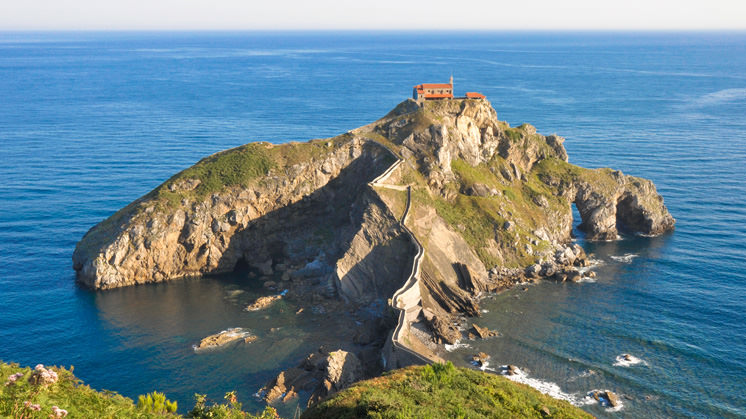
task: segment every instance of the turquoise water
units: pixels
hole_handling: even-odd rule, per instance
[[[91,226],[205,155],[254,140],[281,142],[331,136],[377,119],[410,94],[412,84],[447,79],[453,73],[457,92],[480,91],[488,96],[501,118],[514,125],[530,121],[540,132],[564,135],[571,162],[589,167],[609,167],[653,179],[678,223],[676,232],[656,239],[628,237],[617,243],[583,244],[600,262],[596,283],[539,285],[501,295],[482,303],[487,312],[478,322],[500,329],[504,337],[482,343],[496,365],[511,363],[527,370],[529,378],[555,384],[563,394],[580,398],[587,391],[607,388],[632,396],[617,413],[592,405],[583,407],[601,417],[746,417],[746,320],[743,309],[746,296],[746,33],[701,34],[399,33],[3,33],[0,42],[0,359],[29,364],[72,364],[80,377],[95,387],[116,390],[130,397],[158,388],[187,407],[197,390],[215,396],[236,388],[244,401],[252,403],[251,393],[283,366],[291,365],[337,333],[325,316],[294,317],[278,311],[267,319],[240,311],[243,301],[261,293],[235,278],[216,278],[95,293],[76,287],[70,257],[76,242]],[[204,356],[191,353],[191,345],[205,335],[230,327],[248,327],[264,338],[261,345],[238,347]],[[616,356],[628,352],[645,362],[631,367],[613,366]],[[475,348],[466,348],[450,353],[460,363]],[[269,330],[279,324],[287,329],[276,336]]]

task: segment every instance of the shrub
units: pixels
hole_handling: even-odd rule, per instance
[[[264,411],[256,416],[248,414],[242,411],[242,405],[237,400],[236,392],[229,392],[223,397],[228,403],[214,403],[208,404],[206,395],[202,394],[195,394],[195,407],[189,412],[187,417],[198,419],[269,419],[279,419],[279,416],[274,408],[267,406]]]
[[[137,408],[142,411],[150,413],[162,414],[173,413],[177,412],[177,402],[167,400],[163,393],[153,392],[145,395],[141,395],[138,397]]]

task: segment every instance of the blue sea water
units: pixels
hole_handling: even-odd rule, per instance
[[[543,133],[564,135],[571,162],[588,167],[609,167],[652,179],[678,223],[676,232],[657,238],[627,237],[612,243],[580,243],[599,260],[597,282],[530,286],[485,299],[479,324],[499,329],[504,336],[453,351],[448,356],[462,365],[476,349],[489,352],[494,365],[513,363],[528,372],[527,378],[579,403],[592,389],[610,389],[630,397],[617,412],[590,403],[582,407],[601,417],[746,417],[746,126],[746,33],[153,33],[0,33],[0,360],[75,366],[76,374],[96,388],[112,389],[130,397],[158,388],[187,408],[195,391],[215,397],[235,388],[251,409],[260,407],[250,396],[268,378],[334,337],[333,316],[295,316],[291,307],[279,305],[266,314],[241,312],[241,306],[262,292],[232,278],[209,278],[95,293],[75,286],[70,257],[77,241],[93,225],[207,154],[256,140],[280,142],[332,136],[377,119],[411,94],[411,86],[424,81],[445,81],[453,73],[457,92],[478,91],[488,95],[500,118],[514,124],[531,122]],[[236,326],[250,327],[262,338],[255,345],[197,356],[190,346],[209,333]],[[623,352],[644,361],[628,367],[613,364]]]

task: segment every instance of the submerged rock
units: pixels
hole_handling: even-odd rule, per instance
[[[617,407],[621,405],[619,398],[615,393],[609,390],[593,390],[588,394],[603,405],[607,405],[609,407]]]
[[[472,356],[472,362],[478,365],[479,366],[483,366],[490,357],[491,356],[483,352],[480,352]]]
[[[434,342],[440,344],[455,344],[461,339],[462,335],[461,331],[455,326],[447,314],[441,313],[437,314],[428,309],[423,309],[423,313],[425,320],[425,322],[432,334]]]
[[[603,392],[605,393],[605,397],[608,401],[610,406],[612,407],[616,407],[620,405],[620,402],[618,396],[613,392],[607,390],[607,391]]]
[[[208,349],[214,349],[242,341],[242,342],[247,343],[255,341],[258,338],[247,330],[242,328],[231,328],[203,338],[198,344],[194,346],[195,351],[198,351]]]
[[[488,338],[500,336],[500,333],[497,331],[487,329],[489,328],[484,328],[479,326],[475,324],[472,324],[472,330],[475,335],[482,339],[486,339]]]
[[[260,297],[255,301],[247,306],[245,309],[247,311],[257,311],[263,309],[267,307],[276,301],[283,298],[283,294],[276,294],[278,295]]]

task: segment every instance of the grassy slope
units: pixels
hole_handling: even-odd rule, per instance
[[[413,200],[416,205],[433,207],[446,222],[465,239],[486,266],[524,267],[535,262],[536,257],[526,251],[526,244],[532,247],[534,252],[542,250],[549,246],[548,242],[531,243],[528,239],[536,228],[548,224],[546,212],[567,212],[569,208],[562,198],[557,197],[557,192],[540,179],[539,175],[562,176],[565,180],[573,176],[590,178],[588,170],[554,159],[552,165],[544,165],[528,174],[526,181],[505,179],[501,174],[502,169],[509,169],[504,159],[497,154],[490,162],[473,167],[464,161],[456,159],[452,161],[451,168],[457,179],[446,186],[454,191],[455,198],[447,200],[430,192],[425,179],[418,171],[405,169],[401,184],[413,185]],[[434,102],[426,102],[425,107],[406,114],[389,113],[388,118],[404,120],[396,138],[390,138],[387,143],[396,146],[413,131],[427,130],[430,126],[442,123],[440,114],[453,111],[454,102]],[[542,136],[530,132],[527,124],[512,128],[505,122],[500,121],[499,126],[509,140],[525,150],[531,147],[553,154]],[[471,196],[461,193],[477,183],[485,185],[498,191],[501,195],[490,197]],[[540,195],[545,197],[550,206],[546,209],[540,208],[534,201]],[[500,254],[494,254],[488,243],[492,243],[501,248]],[[514,226],[509,229],[503,228],[506,221],[511,221]],[[379,130],[374,135],[385,138]]]
[[[51,407],[56,406],[68,412],[67,418],[95,418],[99,419],[110,418],[176,418],[181,416],[169,413],[153,413],[139,407],[130,399],[109,391],[97,391],[84,384],[74,376],[71,370],[55,367],[49,368],[57,373],[59,378],[56,383],[45,386],[30,384],[28,380],[32,372],[31,368],[0,362],[0,417],[19,418],[45,418],[54,417]],[[230,396],[235,393],[229,393],[225,396],[229,403],[215,404],[207,404],[202,395],[188,417],[205,418],[226,418],[269,419],[277,417],[274,409],[269,408],[257,416],[242,412],[238,403]],[[25,374],[13,384],[5,385],[10,376],[19,372]],[[40,405],[41,411],[34,411],[23,406],[25,401]]]
[[[149,206],[166,211],[180,206],[182,201],[197,202],[204,200],[212,194],[233,186],[249,186],[252,182],[259,181],[272,170],[281,170],[299,163],[310,161],[330,152],[350,138],[347,133],[333,138],[299,143],[295,142],[276,145],[265,143],[251,143],[231,149],[216,153],[201,160],[194,165],[176,174],[149,193],[123,208],[99,224],[88,233],[86,244],[90,247],[97,249],[105,242],[118,234],[127,221],[140,214]],[[170,190],[171,186],[181,181],[195,179],[200,181],[199,185],[192,190]]]
[[[516,383],[499,376],[453,366],[448,363],[421,367],[411,367],[391,372],[381,377],[361,382],[305,412],[302,418],[494,418],[499,417],[542,418],[541,410],[547,408],[554,418],[582,418],[591,416],[563,401],[553,399],[525,385]],[[32,369],[0,362],[0,417],[48,418],[52,413],[52,405],[68,411],[68,418],[143,418],[182,417],[176,414],[148,412],[139,407],[130,399],[112,392],[93,390],[75,377],[72,372],[63,368],[51,367],[60,377],[56,383],[46,386],[32,385],[28,381]],[[269,408],[256,416],[242,411],[232,392],[226,395],[227,404],[207,404],[203,396],[198,396],[196,404],[187,417],[266,419],[277,418],[275,411]],[[41,405],[40,412],[22,408],[25,401]],[[17,371],[25,375],[10,385],[3,385]]]
[[[525,385],[513,382],[503,377],[463,368],[457,368],[449,363],[420,367],[410,367],[392,372],[380,377],[361,382],[303,413],[302,419],[330,418],[486,418],[543,418],[542,409],[547,408],[553,418],[588,418],[593,417],[566,402],[551,398]]]
[[[312,160],[328,153],[349,138],[347,134],[325,140],[314,140],[307,142],[294,142],[277,145],[266,143],[251,143],[211,155],[201,160],[193,166],[177,174],[157,188],[150,194],[154,198],[176,204],[185,198],[198,201],[229,186],[247,186],[256,179],[267,174],[271,169],[281,169]],[[173,192],[169,190],[170,186],[183,179],[199,179],[201,183],[198,187],[191,191],[179,191]]]
[[[52,406],[57,406],[69,412],[69,417],[89,418],[115,418],[122,417],[145,418],[157,417],[155,415],[138,412],[132,400],[111,392],[98,392],[83,384],[74,376],[72,372],[61,368],[51,368],[58,373],[59,378],[58,382],[47,387],[35,386],[27,382],[31,372],[31,368],[22,368],[15,364],[0,363],[0,409],[0,414],[4,417],[13,417],[14,408],[18,410],[18,406],[22,407],[25,400],[42,406],[42,410],[30,417],[48,417],[52,412]],[[25,375],[11,385],[4,385],[9,376],[20,371]]]
[[[442,218],[469,243],[486,266],[525,267],[535,262],[536,254],[551,245],[533,236],[533,231],[540,227],[549,228],[553,222],[547,219],[548,214],[563,214],[570,211],[566,198],[560,198],[558,189],[547,184],[552,183],[566,185],[579,182],[591,183],[599,193],[606,195],[614,193],[618,187],[611,169],[585,169],[554,158],[544,159],[527,174],[525,179],[507,179],[500,173],[511,170],[502,156],[496,155],[491,161],[474,167],[462,160],[454,159],[450,166],[457,179],[446,186],[455,192],[455,198],[447,200],[428,192],[425,179],[418,173],[406,173],[402,183],[414,185],[414,203],[433,207]],[[540,149],[550,150],[543,137],[529,132],[526,124],[513,128],[501,121],[499,125],[510,141],[525,149],[530,146]],[[426,109],[409,116],[417,130],[438,122],[432,115],[432,109]],[[476,184],[482,184],[498,191],[500,195],[488,197],[471,196],[461,193]],[[487,243],[496,243],[502,249],[499,255],[492,253]],[[536,202],[543,196],[549,206],[543,209]],[[509,229],[503,228],[507,220],[514,225]],[[531,246],[534,255],[526,251],[526,245]],[[535,245],[531,240],[539,240]]]

